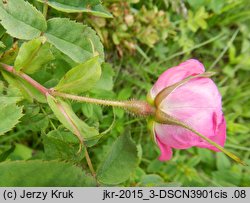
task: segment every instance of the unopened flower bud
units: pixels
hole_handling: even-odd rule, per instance
[[[214,82],[209,77],[214,73],[206,73],[203,65],[198,60],[191,59],[175,67],[169,69],[160,76],[149,93],[148,100],[152,102],[152,99],[154,101],[155,111],[155,122],[153,126],[154,130],[155,139],[161,151],[160,160],[169,160],[172,156],[172,148],[179,149],[186,149],[194,146],[202,148],[207,148],[216,151],[221,151],[214,145],[210,143],[214,142],[219,148],[224,145],[226,138],[226,125],[222,110],[221,101],[221,96]],[[207,138],[213,142],[209,142],[205,140]]]

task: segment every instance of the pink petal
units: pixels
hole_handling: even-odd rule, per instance
[[[182,127],[170,125],[160,124],[155,124],[155,131],[157,135],[157,140],[160,148],[166,147],[165,151],[169,149],[167,148],[186,149],[195,146],[202,148],[207,148],[214,151],[219,151],[217,148],[208,143],[204,140],[195,134],[188,130]],[[223,117],[223,119],[216,132],[211,131],[207,128],[206,127],[205,132],[201,133],[206,136],[213,141],[222,146],[224,146],[224,145],[226,138],[226,126]],[[165,149],[161,149],[162,152]]]
[[[226,123],[224,118],[222,115],[222,118],[221,123],[219,123],[217,128],[215,132],[215,136],[211,137],[210,138],[210,139],[218,144],[223,147],[225,143],[226,139]],[[197,146],[201,148],[207,148],[214,151],[221,151],[219,150],[215,147],[209,144],[204,141],[202,141],[204,142],[198,145]]]
[[[164,145],[168,146],[172,148],[181,149],[186,149],[195,146],[203,148],[207,148],[215,151],[219,150],[215,147],[211,145],[201,138],[195,134],[188,130],[182,127],[172,125],[160,124],[156,123],[158,124],[155,124],[155,131],[157,135],[158,140]],[[218,144],[222,146],[224,146],[224,145],[226,138],[226,125],[224,119],[224,118],[220,112],[217,117],[221,119],[220,121],[216,119],[216,124],[213,120],[213,116],[209,115],[204,119],[199,122],[196,123],[196,127],[193,127],[193,126],[189,124],[191,126],[199,132]],[[199,121],[198,117],[196,121]],[[214,114],[216,114],[215,111]]]
[[[163,101],[160,106],[161,110],[187,124],[202,134],[221,145],[223,145],[225,141],[226,137],[226,130],[224,118],[221,109],[221,97],[216,86],[211,79],[205,78],[198,78],[192,80],[186,84],[180,87],[175,90],[165,99]],[[169,125],[155,124],[155,130],[158,136],[158,139],[163,143],[173,148],[181,149],[185,149],[194,146],[212,149],[210,150],[219,151],[215,148],[201,138],[195,134],[188,130],[178,126]]]
[[[224,146],[226,139],[226,123],[224,117],[225,116],[222,116],[222,120],[220,124],[219,124],[217,129],[216,131],[216,135],[213,139],[213,141],[214,141],[223,147],[224,147]]]
[[[190,81],[186,84],[178,88],[171,93],[167,98],[163,100],[160,106],[161,110],[170,115],[184,122],[192,127],[199,132],[205,135],[210,137],[215,136],[214,131],[217,125],[218,124],[214,124],[213,117],[215,114],[218,118],[219,122],[220,123],[222,115],[221,106],[221,97],[216,86],[211,79],[205,78],[198,78]]]
[[[156,140],[161,152],[161,154],[159,158],[160,161],[167,161],[171,159],[172,157],[172,151],[171,147],[168,146],[163,144],[157,137],[156,135]]]
[[[169,146],[173,148],[180,149],[186,149],[196,145],[200,141],[198,136],[197,136],[188,130],[182,127],[172,125],[160,124],[155,124],[155,131],[158,136],[158,140],[159,140],[165,145]]]
[[[216,86],[212,80],[208,78],[197,78],[189,80],[189,82],[177,88],[162,101],[158,108],[167,114],[172,116],[185,123],[200,133],[222,146],[224,145],[226,137],[226,125],[221,108],[221,96]],[[162,153],[160,160],[168,160],[172,157],[172,152],[171,148],[182,149],[186,149],[194,146],[211,149],[211,150],[218,151],[218,149],[205,141],[197,135],[186,129],[185,128],[173,125],[169,125],[156,123],[154,129],[157,136],[157,142]],[[151,90],[151,97],[153,98],[163,89],[175,83],[180,81],[189,76],[204,73],[204,66],[198,61],[193,59],[185,62],[176,67],[170,68],[161,75],[154,86]]]
[[[152,98],[156,98],[155,97],[160,91],[168,86],[173,85],[173,84],[182,80],[189,76],[203,73],[205,70],[203,65],[198,60],[194,59],[190,59],[182,63],[177,66],[170,68],[163,73],[161,75],[156,82],[150,92]]]
[[[200,109],[217,108],[221,108],[221,97],[219,92],[216,86],[212,80],[208,78],[196,78],[191,80],[187,83],[177,88],[161,102],[160,108],[166,112],[170,113],[170,111],[177,109],[189,108]]]

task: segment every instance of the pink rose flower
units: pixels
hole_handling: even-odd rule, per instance
[[[205,77],[197,77],[191,79],[184,84],[180,85],[176,88],[165,98],[160,101],[158,108],[163,112],[171,116],[188,125],[197,131],[221,146],[224,146],[226,135],[226,125],[222,110],[221,101],[221,96],[216,86],[212,80]],[[162,124],[154,122],[153,128],[156,140],[161,152],[159,160],[163,161],[170,160],[172,156],[172,148],[179,149],[186,149],[194,146],[202,148],[207,148],[218,152],[219,150],[189,130],[183,127],[175,125]],[[175,67],[170,68],[162,74],[154,85],[149,94],[153,100],[161,90],[178,82],[179,82],[188,77],[198,75],[205,72],[204,66],[197,60],[191,59]]]

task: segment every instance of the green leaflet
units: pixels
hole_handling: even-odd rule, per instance
[[[45,31],[47,26],[46,21],[42,14],[36,8],[26,1],[22,0],[10,0],[6,1],[0,1],[0,17],[1,23],[10,35],[16,38],[28,40],[38,37],[41,33]]]
[[[97,180],[104,184],[113,185],[121,183],[127,180],[130,176],[135,170],[138,164],[138,160],[137,149],[135,144],[129,135],[123,135],[119,137],[118,137],[116,141],[113,145],[110,151],[103,160],[104,160],[100,165],[97,171]]]
[[[53,8],[60,11],[68,13],[73,13],[84,12],[89,13],[96,16],[107,18],[112,18],[112,15],[101,5],[99,0],[85,1],[87,0],[48,0],[48,5]],[[40,2],[44,2],[46,0],[37,0]]]
[[[69,163],[54,161],[31,160],[29,161],[20,161],[4,162],[0,163],[0,187],[7,187],[9,186],[14,187],[46,187],[61,186],[59,187],[68,186],[94,186],[94,182],[93,178],[89,176],[83,171],[79,168]]]
[[[35,132],[39,132],[44,130],[48,127],[49,123],[49,117],[46,115],[42,113],[40,113],[33,115],[29,114],[29,116],[26,110],[25,115],[22,119],[22,124],[28,127],[26,128],[28,129],[35,133]]]
[[[51,4],[56,4],[75,7],[80,8],[88,8],[86,7],[90,8],[99,4],[100,4],[100,0],[69,0],[71,1],[67,0],[48,0],[48,3]],[[43,3],[47,1],[45,0],[36,0]]]
[[[73,68],[66,73],[55,88],[55,90],[61,91],[67,93],[72,93],[76,94],[84,92],[92,88],[100,78],[101,74],[101,67],[98,61],[99,57],[95,57]]]
[[[39,37],[41,38],[34,39],[28,42],[23,43],[18,53],[14,66],[17,71],[22,71],[26,73],[31,74],[35,72],[40,69],[43,65],[50,61],[54,59],[54,57],[51,51],[50,50],[50,45],[47,43],[43,44],[46,39],[43,37]]]
[[[45,154],[47,159],[51,160],[54,159],[58,159],[68,161],[70,161],[74,163],[79,163],[84,157],[84,151],[83,151],[79,154],[77,153],[79,148],[79,142],[75,136],[72,133],[61,128],[59,128],[59,129],[51,131],[45,136],[43,137],[43,141]]]
[[[100,61],[104,61],[104,55],[103,46],[99,38],[94,30],[89,27],[85,25],[80,24],[65,18],[53,18],[48,21],[48,28],[45,34],[49,42],[55,46],[55,47],[78,63],[81,63],[93,57],[93,56],[100,55]]]
[[[65,127],[78,137],[79,140],[83,139],[85,141],[89,141],[94,140],[99,138],[99,132],[93,127],[88,126],[84,121],[80,120],[74,112],[69,104],[58,98],[54,98],[53,96],[49,95],[47,95],[47,101],[50,107],[58,119],[64,126]]]
[[[23,98],[21,93],[18,88],[10,84],[7,87],[1,80],[0,82],[0,103],[1,105],[5,105],[14,104],[21,101]]]
[[[0,136],[4,134],[9,131],[16,126],[17,123],[19,123],[19,119],[23,116],[22,111],[23,107],[20,107],[15,104],[20,101],[22,98],[21,96],[20,98],[20,93],[17,88],[16,90],[14,87],[9,86],[8,88],[3,85],[5,84],[1,83],[0,84]],[[6,92],[4,95],[3,92]]]
[[[22,111],[22,107],[17,106],[15,103],[11,103],[13,104],[2,105],[1,103],[0,110],[0,135],[2,135],[7,132],[11,130],[18,122],[19,124],[19,119],[23,116]]]
[[[20,100],[20,97],[10,96],[2,96],[1,94],[0,98],[0,102],[1,106],[7,105],[15,103],[19,100]]]
[[[107,63],[103,63],[102,66],[102,73],[100,79],[100,81],[99,79],[95,86],[95,89],[101,90],[105,90],[110,91],[113,89],[114,82],[113,80],[114,74],[115,76],[114,70],[111,64]]]

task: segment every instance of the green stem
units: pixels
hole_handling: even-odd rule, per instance
[[[89,155],[87,148],[86,144],[85,146],[84,144],[85,157],[89,168],[91,172],[91,173],[95,180],[97,185],[98,185],[98,182],[96,177],[96,173],[92,164],[92,162]]]
[[[80,96],[68,94],[55,91],[52,91],[51,93],[52,95],[61,97],[74,100],[74,101],[78,101],[83,102],[95,104],[99,105],[110,106],[116,107],[125,108],[127,107],[126,103],[125,103],[122,101],[106,100],[99,99],[87,97]]]
[[[48,0],[45,0],[43,6],[43,14],[46,20],[47,17],[48,7]]]

